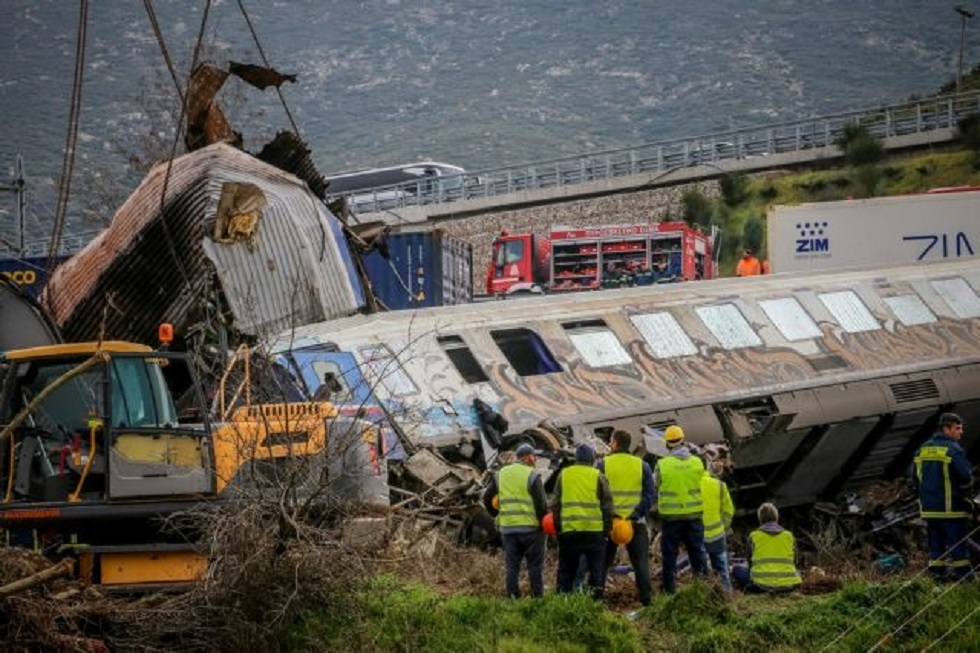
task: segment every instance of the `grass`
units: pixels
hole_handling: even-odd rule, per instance
[[[633,620],[581,595],[548,595],[543,599],[514,600],[466,595],[443,596],[422,583],[403,581],[391,574],[373,578],[353,601],[357,608],[340,610],[327,605],[309,609],[284,646],[284,650],[409,651],[559,652],[566,653],[593,651],[688,651],[693,653],[767,651],[866,651],[878,645],[885,651],[973,650],[980,639],[980,621],[969,614],[980,602],[980,586],[972,582],[957,586],[936,586],[927,580],[849,583],[838,592],[823,595],[741,596],[728,601],[713,588],[699,583],[688,584],[673,596],[657,596],[651,606],[638,612]]]
[[[897,581],[885,584],[855,582],[832,594],[816,596],[741,596],[724,606],[703,587],[693,586],[673,597],[661,597],[652,605],[639,624],[648,626],[647,650],[706,652],[737,651],[867,651],[878,645],[885,651],[921,651],[936,643],[936,650],[975,650],[975,641],[980,641],[980,625],[975,618],[958,624],[980,600],[980,590],[974,582],[955,587],[937,587],[926,579],[908,583]]]
[[[286,648],[299,651],[324,650],[412,652],[491,651],[530,653],[534,652],[641,651],[639,632],[629,620],[583,595],[551,595],[539,600],[508,600],[503,598],[462,595],[445,597],[419,582],[404,582],[391,575],[380,575],[371,580],[358,597],[359,610],[342,614],[327,607],[310,610],[292,634]]]

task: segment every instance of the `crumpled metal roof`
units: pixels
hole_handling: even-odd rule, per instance
[[[218,143],[175,159],[169,171],[166,162],[155,167],[115,215],[110,227],[54,272],[41,298],[68,341],[108,338],[146,341],[153,338],[160,321],[172,322],[180,335],[188,326],[210,319],[248,335],[259,336],[306,324],[351,315],[365,302],[339,221],[301,180],[233,147]],[[248,210],[230,221],[232,233],[220,239],[214,230],[220,206],[227,213],[230,196],[243,187],[261,199],[241,204]],[[161,195],[167,193],[161,213]]]

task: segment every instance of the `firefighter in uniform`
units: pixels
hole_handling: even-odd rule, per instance
[[[543,567],[545,551],[545,536],[541,528],[541,520],[547,512],[547,500],[541,477],[535,470],[536,455],[532,446],[526,443],[520,445],[515,452],[516,461],[500,469],[491,479],[483,498],[484,505],[491,514],[496,513],[505,560],[505,579],[507,595],[512,598],[520,598],[519,577],[522,560],[526,559],[532,597],[541,597],[543,593]],[[497,507],[492,501],[497,497]]]
[[[761,527],[750,533],[749,552],[749,567],[738,565],[733,570],[733,575],[736,585],[748,592],[789,592],[803,583],[795,564],[795,539],[792,533],[779,524],[779,511],[773,503],[763,503],[756,512]]]
[[[654,479],[657,507],[662,523],[661,542],[662,564],[662,592],[673,593],[676,589],[676,566],[680,545],[684,543],[692,569],[699,576],[707,576],[707,567],[704,555],[704,529],[702,520],[703,506],[701,495],[701,479],[704,473],[703,463],[684,444],[684,432],[678,425],[671,425],[664,431],[664,438],[670,454],[658,460],[654,474]]]
[[[967,543],[968,523],[971,507],[968,498],[972,482],[972,470],[965,453],[959,443],[963,433],[963,421],[956,413],[943,413],[939,419],[939,432],[921,446],[915,456],[913,466],[913,478],[917,481],[921,516],[928,524],[929,570],[936,580],[946,580],[948,570],[955,581],[969,574],[970,568]]]
[[[626,547],[633,570],[640,603],[645,606],[651,602],[651,587],[649,565],[649,535],[646,522],[647,515],[653,503],[653,476],[649,465],[640,458],[630,453],[631,435],[625,431],[617,430],[611,436],[612,453],[598,463],[598,469],[607,476],[613,500],[614,515],[631,520],[634,535]],[[618,547],[611,539],[607,539],[605,566],[607,572],[613,563]]]
[[[557,593],[568,593],[572,591],[580,556],[584,555],[589,575],[588,584],[594,598],[602,598],[605,578],[604,568],[606,535],[612,529],[613,503],[606,477],[595,466],[595,450],[590,444],[582,443],[576,447],[576,463],[561,470],[555,487],[552,511],[558,536]]]

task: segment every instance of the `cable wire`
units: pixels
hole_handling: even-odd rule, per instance
[[[947,586],[915,613],[904,621],[897,627],[879,639],[879,640],[868,652],[875,651],[882,646],[891,642],[893,636],[900,632],[903,628],[913,621],[936,603],[968,577],[972,577],[972,572],[977,570],[971,567],[971,574],[967,574],[960,578],[953,583]],[[968,534],[965,538],[949,549],[951,550],[969,538]]]
[[[921,651],[923,652],[931,650],[933,648],[947,636],[966,622],[974,615],[980,612],[980,606],[978,606],[961,619],[949,629],[941,636],[934,640],[926,647]]]
[[[183,105],[185,100],[181,86],[178,79],[175,67],[166,44],[151,0],[144,0],[144,5],[152,28],[160,48],[181,103]]]
[[[174,138],[166,169],[160,196],[159,208],[160,218],[170,254],[187,288],[191,285],[189,276],[179,257],[166,217],[166,198],[174,160],[179,142],[187,107],[185,102],[181,102],[179,115],[174,133]],[[197,38],[191,60],[190,73],[196,68],[210,11],[212,0],[205,0],[205,5]],[[160,45],[165,48],[165,43],[161,40]],[[147,5],[148,9],[152,10],[152,5]]]
[[[80,0],[73,82],[62,171],[59,183],[59,194],[48,252],[47,270],[52,271],[60,244],[68,205],[78,135],[79,117],[81,108],[87,33],[88,0]]]
[[[879,602],[868,611],[863,614],[863,616],[842,632],[824,647],[820,649],[821,652],[829,650],[838,642],[851,633],[860,625],[868,619],[876,612],[883,607],[904,590],[917,580],[924,574],[928,572],[928,567],[921,570],[892,593],[883,600]],[[980,526],[977,526],[961,540],[945,551],[943,555],[950,553],[956,547],[970,539],[972,535],[980,530]],[[876,646],[882,644],[885,638],[881,639]],[[900,628],[904,627],[904,623]]]
[[[268,59],[262,47],[249,15],[243,4],[243,0],[237,0],[237,3],[251,33],[252,37],[263,63],[267,68],[271,67]],[[284,96],[280,87],[276,86],[276,91],[295,135],[302,140],[299,130],[288,107]]]

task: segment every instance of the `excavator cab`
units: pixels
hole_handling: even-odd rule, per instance
[[[94,503],[115,504],[121,500],[197,496],[213,492],[214,483],[206,425],[181,424],[168,379],[193,379],[183,356],[129,343],[107,342],[36,347],[2,353],[5,372],[0,389],[0,510],[27,505],[61,506],[62,514],[71,515],[73,506]],[[185,372],[170,368],[186,367]]]

